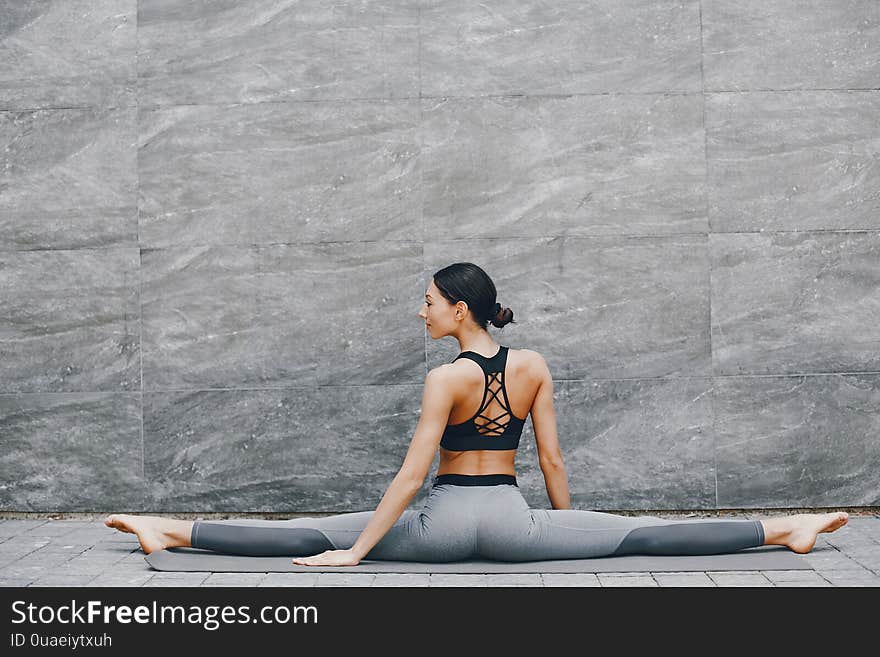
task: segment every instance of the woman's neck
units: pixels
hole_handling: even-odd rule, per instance
[[[459,338],[460,351],[470,351],[490,357],[497,353],[500,346],[487,332],[481,331],[482,335],[471,335]]]

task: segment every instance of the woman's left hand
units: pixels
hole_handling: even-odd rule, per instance
[[[293,558],[292,563],[300,565],[315,566],[323,565],[336,566],[353,566],[358,564],[360,560],[351,549],[347,550],[328,550],[316,555],[305,557]]]

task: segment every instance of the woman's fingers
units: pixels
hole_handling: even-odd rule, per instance
[[[349,550],[329,550],[322,553],[308,557],[292,559],[292,563],[309,566],[327,565],[338,566],[348,566],[357,565],[360,560]]]

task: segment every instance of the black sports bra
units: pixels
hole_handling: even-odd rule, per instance
[[[501,345],[498,352],[493,357],[487,357],[472,351],[463,351],[454,360],[465,357],[475,361],[483,370],[485,381],[483,400],[476,414],[464,422],[446,425],[440,444],[445,449],[456,451],[517,449],[525,420],[513,415],[507,395],[504,378],[508,347]],[[502,408],[502,413],[495,418],[483,414],[494,398]],[[491,393],[492,397],[487,404],[487,396]],[[476,418],[482,418],[481,424],[476,422]],[[500,391],[504,401],[497,396]]]

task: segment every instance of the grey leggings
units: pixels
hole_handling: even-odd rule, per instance
[[[583,558],[635,554],[688,555],[724,553],[764,545],[764,533],[761,521],[741,519],[703,519],[669,520],[653,516],[627,516],[584,510],[550,510],[530,509],[516,484],[462,485],[435,483],[422,509],[407,509],[364,559],[433,562],[447,562],[476,558],[504,561],[530,561]],[[375,511],[363,511],[320,517],[283,520],[239,519],[194,522],[191,537],[192,547],[225,553],[255,556],[308,556],[328,550],[351,548]]]

